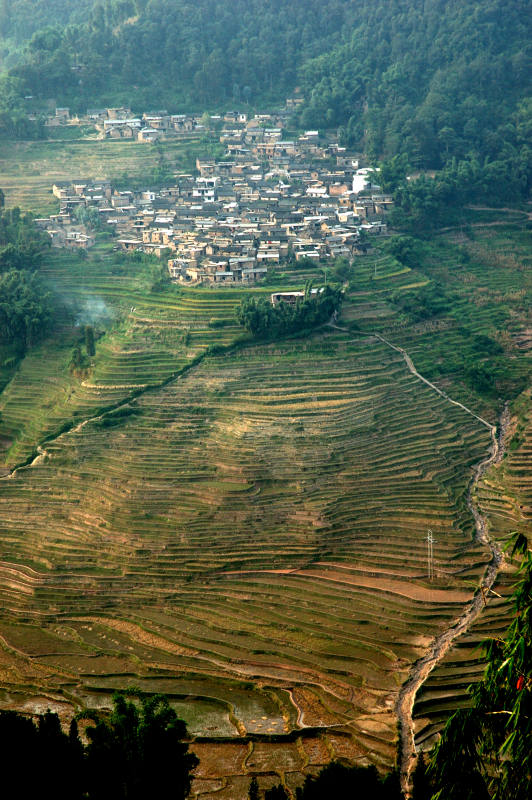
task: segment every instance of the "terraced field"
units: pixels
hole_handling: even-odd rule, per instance
[[[513,382],[528,379],[526,257],[519,251],[521,228],[506,233],[487,227],[458,247],[485,248],[466,263],[473,278],[465,282],[453,231],[435,241],[424,269],[401,268],[379,251],[356,262],[339,329],[325,328],[310,338],[264,344],[244,342],[233,316],[243,290],[153,289],[156,267],[116,258],[102,242],[86,262],[54,254],[45,275],[79,311],[79,323],[96,308],[97,352],[86,372],[72,373],[67,364],[81,331],[66,318],[61,334],[27,355],[0,396],[0,429],[6,476],[0,479],[0,706],[34,711],[52,707],[67,720],[76,707],[107,705],[113,689],[133,684],[167,694],[188,723],[200,761],[194,785],[195,797],[237,800],[246,797],[250,774],[258,774],[263,788],[281,780],[291,790],[335,756],[390,767],[396,754],[396,696],[413,663],[462,611],[483,575],[490,553],[473,540],[473,519],[466,505],[467,484],[490,446],[490,430],[409,373],[404,357],[372,332],[408,349],[419,371],[484,417],[496,421],[496,401],[473,393],[463,364],[447,365],[476,332],[503,341]],[[482,667],[472,647],[488,631],[501,630],[510,613],[504,599],[513,582],[511,569],[501,575],[484,613],[429,678],[416,703],[418,744],[425,745]],[[507,458],[488,472],[476,493],[497,539],[529,521],[529,405],[524,394],[512,411]],[[397,312],[394,296],[442,280],[455,291],[454,311],[434,321],[412,326]],[[510,240],[517,261],[482,271],[486,249],[503,249]],[[429,527],[435,535],[436,581],[428,581],[425,537]],[[286,272],[276,286],[254,289],[258,293],[301,284],[302,274]]]
[[[175,375],[210,345],[229,345],[242,332],[234,319],[234,310],[240,298],[240,293],[177,291],[162,295],[149,290],[152,282],[145,266],[132,262],[125,265],[115,263],[105,249],[102,256],[93,258],[88,262],[54,253],[45,274],[52,287],[58,288],[68,308],[75,308],[74,316],[61,332],[32,350],[16,370],[0,398],[0,440],[4,446],[3,462],[6,469],[21,463],[33,453],[36,445],[65,427],[74,426],[87,417],[122,402],[151,385],[159,385]],[[90,369],[74,375],[69,368],[73,347],[83,339],[80,323],[94,323],[100,336]]]
[[[158,150],[150,144],[121,140],[99,140],[95,134],[74,139],[54,138],[46,140],[12,142],[3,140],[0,144],[0,172],[2,176],[2,187],[6,196],[6,206],[18,205],[24,209],[48,213],[55,208],[56,202],[51,193],[52,186],[55,181],[64,181],[78,178],[115,179],[128,175],[134,178],[139,175],[149,175],[158,164],[159,157]],[[174,166],[182,170],[191,169],[193,160],[188,153],[192,143],[184,137],[179,140],[164,142],[165,158]],[[198,141],[193,141],[194,152],[198,150]]]
[[[1,506],[4,620],[2,634],[11,657],[22,660],[34,684],[60,701],[98,704],[115,686],[130,682],[169,692],[190,722],[192,732],[241,740],[239,753],[251,752],[226,774],[227,796],[236,797],[246,772],[276,772],[289,785],[295,785],[306,770],[337,753],[390,765],[395,750],[395,694],[409,666],[435,634],[456,616],[483,570],[487,554],[471,543],[472,522],[463,500],[471,465],[480,460],[490,438],[472,418],[449,404],[409,374],[401,357],[374,338],[331,332],[308,341],[250,348],[207,359],[180,379],[140,395],[120,424],[107,428],[97,419],[46,445],[47,457],[3,481]],[[428,583],[424,536],[429,526],[435,533],[442,578],[435,584]],[[206,798],[214,787],[199,767],[199,789]],[[280,761],[279,742],[288,736],[292,743]]]
[[[466,634],[458,639],[455,646],[429,678],[419,695],[415,711],[417,719],[417,741],[419,746],[426,747],[430,742],[433,733],[439,729],[457,702],[468,703],[467,687],[478,680],[484,669],[480,644],[495,636],[503,636],[512,617],[513,609],[509,598],[515,579],[515,566],[507,561],[491,592],[486,596],[487,606],[485,612]],[[478,488],[477,499],[490,523],[490,535],[501,543],[505,543],[512,531],[518,530],[528,536],[532,536],[532,410],[531,393],[528,389],[513,405],[506,436],[508,453],[500,463],[491,468]]]
[[[423,258],[424,272],[431,282],[444,287],[450,298],[450,311],[434,319],[408,324],[398,314],[383,318],[380,329],[408,350],[421,373],[443,386],[452,386],[453,396],[495,421],[494,407],[506,397],[513,397],[530,385],[531,373],[530,361],[532,320],[531,306],[532,276],[530,249],[530,233],[524,212],[499,212],[497,225],[476,223],[469,235],[461,229],[436,235],[427,246]],[[496,380],[495,392],[483,400],[466,379],[467,367],[483,362],[483,352],[473,349],[476,336],[488,336],[501,346],[502,353],[488,365]]]

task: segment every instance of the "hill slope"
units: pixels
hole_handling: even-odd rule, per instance
[[[429,0],[422,4],[400,0],[277,0],[267,4],[254,0],[172,0],[96,4],[85,22],[36,34],[28,44],[24,62],[10,70],[19,90],[43,98],[52,97],[79,110],[100,103],[124,102],[141,109],[165,106],[170,109],[279,102],[299,84],[307,100],[301,115],[302,126],[340,126],[343,139],[376,157],[405,153],[411,165],[439,168],[453,158],[506,159],[517,157],[530,170],[530,43],[530,11],[527,0],[479,0],[465,5],[454,0]]]

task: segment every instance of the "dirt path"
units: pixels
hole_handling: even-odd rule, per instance
[[[474,491],[478,483],[491,465],[500,461],[504,453],[504,435],[509,419],[508,409],[506,406],[500,419],[498,436],[497,428],[458,401],[454,400],[418,372],[410,356],[404,349],[393,344],[378,334],[373,334],[382,342],[401,354],[410,372],[447,401],[461,408],[489,429],[492,442],[489,455],[477,465],[467,493],[467,505],[473,516],[476,530],[475,539],[489,548],[491,555],[490,561],[477,591],[471,601],[467,604],[459,618],[433,640],[425,655],[412,666],[409,676],[400,690],[396,707],[400,733],[400,764],[401,786],[406,798],[410,797],[412,772],[416,762],[416,752],[414,735],[413,708],[417,692],[432,671],[443,658],[457,637],[466,631],[482,610],[485,604],[485,594],[493,586],[503,559],[503,554],[498,544],[490,539],[487,528],[487,522],[475,500]]]
[[[496,428],[487,421],[475,413],[463,404],[451,398],[442,390],[423,376],[417,371],[409,354],[402,348],[391,343],[379,334],[375,333],[373,335],[385,344],[402,355],[410,372],[416,377],[423,382],[450,403],[463,409],[464,411],[478,420],[484,425],[489,428],[492,433],[492,438],[496,432]]]

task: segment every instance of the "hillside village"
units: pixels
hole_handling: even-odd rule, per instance
[[[361,168],[357,155],[340,146],[332,136],[310,130],[292,140],[283,138],[295,100],[288,102],[284,112],[256,115],[249,120],[245,113],[229,111],[209,119],[226,151],[220,160],[196,160],[197,174],[176,174],[174,184],[158,190],[117,190],[110,181],[80,180],[54,184],[53,193],[61,203],[59,213],[37,220],[37,224],[49,233],[53,246],[85,250],[95,243],[95,230],[111,230],[116,247],[128,252],[139,251],[167,259],[169,274],[173,280],[191,283],[233,284],[254,282],[265,277],[269,269],[283,263],[309,261],[326,263],[339,258],[349,259],[366,252],[372,236],[386,234],[386,219],[394,201],[369,180],[370,169]],[[142,120],[130,116],[129,108],[88,112],[88,118],[98,116],[97,124],[102,136],[132,138],[134,130],[157,133],[153,140],[195,131],[202,125],[198,118],[186,115],[144,114]]]

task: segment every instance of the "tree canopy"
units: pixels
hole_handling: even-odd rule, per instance
[[[186,724],[179,719],[163,695],[148,696],[135,692],[136,701],[118,693],[113,698],[114,708],[109,718],[101,718],[94,727],[87,729],[88,740],[87,753],[89,797],[94,800],[144,800],[148,797],[164,797],[173,800],[185,800],[190,790],[190,772],[198,763],[197,757],[188,752],[188,745],[182,741],[187,737]]]
[[[149,797],[185,800],[190,791],[191,771],[199,761],[188,751],[186,726],[171,708],[166,698],[160,695],[148,697],[138,692],[128,692],[129,698],[118,692],[113,698],[113,709],[110,715],[90,714],[96,724],[87,729],[88,745],[84,746],[79,738],[77,723],[74,719],[68,734],[63,732],[58,716],[50,711],[39,717],[37,725],[30,719],[14,712],[0,712],[0,765],[2,769],[2,789],[6,796],[30,800],[41,796],[61,800],[145,800]]]
[[[46,252],[50,245],[48,236],[36,228],[31,215],[22,214],[17,207],[7,210],[0,209],[0,344],[14,344],[22,353],[47,331],[52,319],[53,305],[52,296],[44,287],[37,273]]]
[[[284,335],[309,330],[328,321],[341,304],[342,295],[340,290],[328,286],[311,295],[311,287],[308,283],[303,294],[293,305],[282,300],[277,305],[273,306],[269,299],[249,297],[242,301],[237,311],[237,319],[242,326],[255,336],[261,338],[274,338]]]
[[[48,235],[37,228],[34,223],[33,218],[30,214],[22,214],[18,206],[7,210],[0,209],[0,272],[15,269],[37,270],[41,265],[44,256],[50,247],[50,239]]]
[[[22,353],[45,333],[52,320],[52,305],[51,294],[45,291],[37,275],[26,270],[12,270],[0,275],[0,343],[7,344],[16,344]]]

